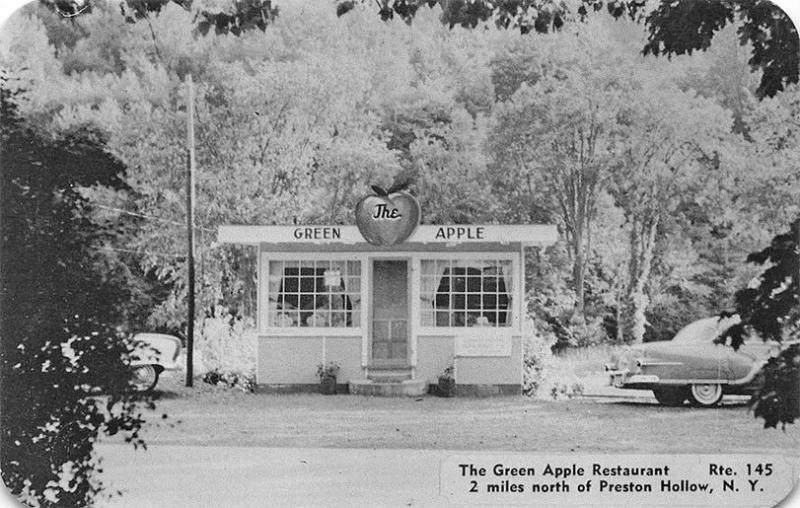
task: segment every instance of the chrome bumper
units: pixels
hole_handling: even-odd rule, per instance
[[[618,388],[624,388],[628,385],[657,383],[661,380],[657,375],[632,374],[627,370],[615,370],[606,368],[609,378],[609,385]]]
[[[620,388],[624,386],[626,377],[628,373],[626,370],[611,370],[607,368],[607,372],[609,376],[609,386]]]

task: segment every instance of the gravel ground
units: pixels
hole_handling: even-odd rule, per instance
[[[519,396],[482,399],[445,399],[429,396],[417,398],[379,398],[345,395],[325,396],[314,394],[278,395],[254,394],[208,385],[197,379],[194,388],[185,388],[178,372],[159,381],[155,411],[145,410],[148,423],[143,436],[148,445],[176,445],[433,449],[535,451],[602,453],[776,453],[800,456],[800,424],[790,425],[786,430],[766,429],[739,400],[712,409],[660,407],[652,398],[636,398],[586,397],[563,401],[539,401]]]

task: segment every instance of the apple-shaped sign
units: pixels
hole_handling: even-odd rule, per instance
[[[392,189],[388,192],[377,186],[371,186],[375,194],[367,196],[360,200],[356,207],[356,220],[357,226],[362,235],[369,243],[380,246],[387,246],[400,243],[409,237],[419,223],[420,217],[420,205],[414,197],[405,191],[396,191]]]

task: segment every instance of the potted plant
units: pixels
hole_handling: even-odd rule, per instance
[[[438,378],[438,394],[442,397],[452,397],[455,395],[456,387],[456,383],[454,375],[454,366],[450,364]]]
[[[319,364],[317,367],[317,372],[320,382],[320,393],[327,395],[336,394],[337,381],[337,377],[340,367],[336,362],[329,362],[326,364]]]

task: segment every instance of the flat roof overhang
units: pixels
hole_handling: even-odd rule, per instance
[[[556,225],[508,225],[484,224],[482,225],[419,225],[403,243],[420,245],[437,244],[441,246],[492,244],[520,244],[524,246],[550,246],[558,240]],[[254,245],[296,245],[300,244],[317,246],[328,245],[340,248],[346,245],[361,246],[369,245],[355,225],[301,225],[297,226],[223,225],[218,228],[218,243]],[[391,249],[401,244],[380,249]]]

